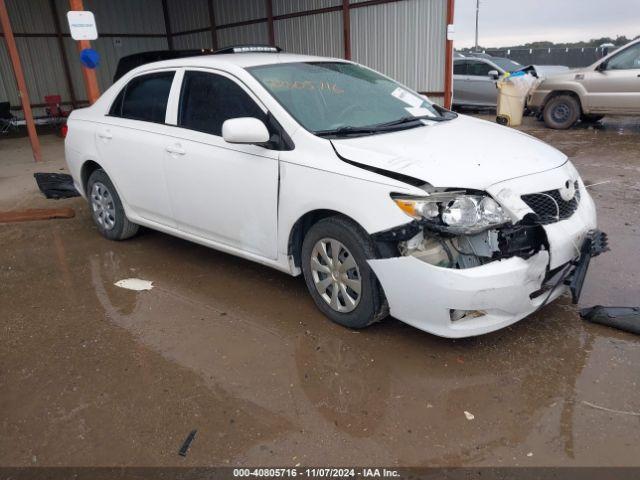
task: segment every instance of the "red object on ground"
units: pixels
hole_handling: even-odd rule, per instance
[[[47,106],[46,108],[48,113],[51,117],[63,118],[68,116],[70,112],[66,111],[61,108],[61,104],[62,100],[60,95],[46,95],[44,99]]]

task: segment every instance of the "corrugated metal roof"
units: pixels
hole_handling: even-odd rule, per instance
[[[161,34],[165,33],[164,19],[161,0],[84,0],[84,9],[94,13],[99,33]],[[56,0],[62,29],[67,34],[69,30],[66,13],[69,9],[69,0]]]
[[[444,87],[444,67],[446,31],[446,0],[407,0],[403,1],[364,7],[351,10],[351,41],[352,59],[377,70],[419,91],[442,91]]]
[[[266,2],[263,0],[216,0],[214,3],[214,10],[217,24],[220,25],[256,19],[262,18],[266,18],[267,14],[266,9]]]
[[[51,18],[51,9],[48,0],[5,0],[13,32],[16,33],[55,33],[55,28]]]
[[[343,57],[343,39],[342,16],[340,11],[321,14],[297,17],[274,21],[274,27],[276,44],[288,52],[333,57]]]
[[[238,27],[226,28],[217,31],[218,39],[218,47],[221,48],[232,45],[249,44],[268,44],[268,29],[266,21],[261,23]]]
[[[212,43],[211,32],[200,32],[196,33],[174,37],[174,49],[209,49],[213,48]]]
[[[167,3],[172,32],[186,31],[194,29],[207,27],[210,25],[209,20],[208,0],[169,0]]]
[[[281,15],[290,13],[306,11],[340,5],[342,4],[342,0],[273,0],[273,15]]]
[[[352,56],[354,60],[381,71],[420,91],[440,91],[444,89],[444,54],[446,30],[446,0],[404,0],[397,2],[356,8],[351,10],[351,32]],[[343,57],[343,33],[341,11],[274,21],[276,42],[288,52]],[[84,0],[85,7],[95,13],[99,32],[130,34],[165,34],[161,0]],[[45,94],[60,93],[65,101],[70,99],[65,80],[56,38],[17,38],[32,103],[41,103]],[[103,57],[97,75],[102,91],[109,86],[119,58],[132,53],[169,48],[165,37],[126,37],[119,38],[102,37],[91,44]],[[55,33],[48,0],[6,0],[14,30],[18,33]],[[169,0],[173,31],[207,27],[209,23],[207,0]],[[265,0],[214,0],[217,24],[266,18]],[[236,44],[269,42],[267,22],[217,30],[219,47]],[[6,98],[15,106],[18,102],[13,73],[4,43],[0,40],[0,101]],[[274,15],[341,4],[341,0],[274,0]],[[65,37],[64,42],[78,100],[85,98],[84,87],[76,43]],[[211,33],[206,32],[174,37],[175,48],[211,48]],[[66,13],[69,8],[68,0],[56,0],[62,28],[67,31]]]

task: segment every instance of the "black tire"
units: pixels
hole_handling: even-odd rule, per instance
[[[605,115],[600,115],[592,114],[588,115],[584,114],[586,115],[582,115],[581,121],[585,123],[590,123],[588,124],[596,123],[603,119]]]
[[[319,310],[336,323],[351,328],[358,329],[366,327],[385,318],[389,312],[388,304],[383,291],[374,273],[366,262],[367,259],[376,258],[374,245],[366,233],[355,222],[343,217],[335,216],[323,219],[314,224],[307,233],[303,241],[301,256],[302,268],[306,284],[311,295]],[[347,250],[352,255],[358,270],[361,289],[358,302],[354,309],[348,312],[340,312],[331,307],[328,302],[320,294],[316,286],[311,265],[313,249],[320,240],[332,239],[342,243]],[[336,285],[326,288],[325,293],[331,288],[336,288]]]
[[[132,222],[126,217],[121,201],[113,184],[106,173],[101,169],[96,169],[90,176],[87,182],[87,186],[86,193],[93,221],[101,234],[105,237],[111,240],[125,240],[135,235],[139,229],[139,225]],[[95,205],[99,203],[97,192],[94,192],[94,188],[98,184],[102,192],[107,191],[102,198],[105,200],[102,202],[111,208],[113,213],[109,215],[109,221],[101,220],[105,214],[104,210],[101,216]]]
[[[568,95],[557,95],[550,99],[544,107],[543,116],[544,121],[547,127],[554,129],[567,129],[571,127],[577,122],[581,115],[581,107],[579,102],[574,96]]]

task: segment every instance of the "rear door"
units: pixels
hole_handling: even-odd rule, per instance
[[[640,42],[622,50],[607,60],[602,70],[594,70],[586,72],[582,82],[587,92],[585,101],[590,112],[640,114]]]
[[[168,99],[176,70],[165,70],[140,75],[132,79],[119,94],[112,105],[109,113],[96,128],[96,141],[101,164],[105,169],[128,208],[136,215],[156,223],[169,226],[175,225],[168,195],[163,162],[166,142],[163,138],[168,132],[165,122]]]
[[[468,60],[454,60],[453,80],[454,82],[453,86],[454,90],[453,97],[453,103],[457,105],[464,105],[468,104],[467,91],[468,86],[467,77],[467,72]]]
[[[258,145],[228,144],[222,137],[222,125],[227,118],[254,117],[266,122],[266,110],[248,88],[232,76],[222,72],[209,70],[187,69],[184,74],[175,116],[172,137],[165,139],[165,165],[172,205],[180,229],[188,233],[254,254],[273,259],[277,258],[277,216],[279,153]]]
[[[467,69],[467,80],[468,84],[467,89],[469,99],[474,105],[491,106],[496,106],[497,102],[497,93],[496,80],[488,75],[490,71],[499,71],[494,65],[479,59],[470,60]]]

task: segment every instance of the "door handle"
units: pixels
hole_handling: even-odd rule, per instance
[[[98,133],[98,136],[103,139],[108,140],[112,139],[113,137],[113,136],[109,130],[103,130]]]
[[[176,155],[185,155],[185,150],[178,144],[175,145],[166,147],[166,151],[171,154]]]

